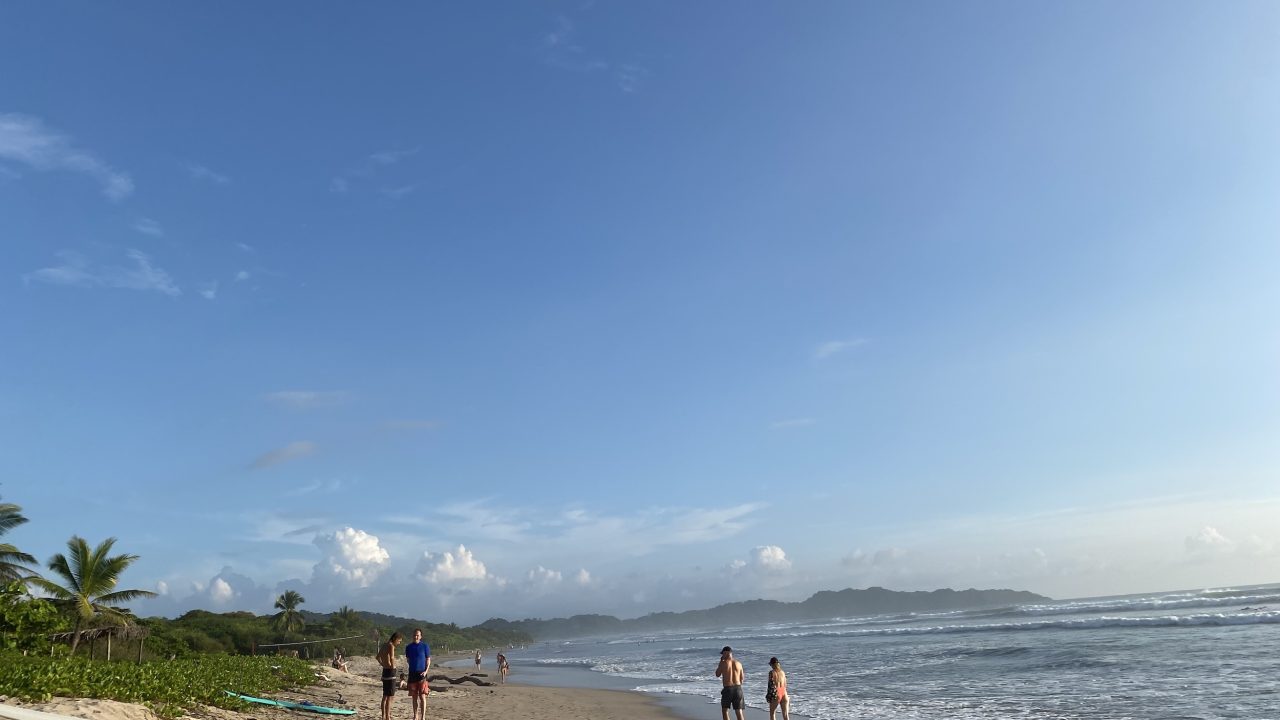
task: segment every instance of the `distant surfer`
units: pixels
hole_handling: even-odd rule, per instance
[[[390,720],[392,701],[397,688],[395,649],[403,638],[399,632],[394,632],[379,651],[376,657],[382,669],[381,677],[383,688],[383,695],[381,704],[382,720]]]
[[[426,676],[431,664],[431,653],[429,645],[423,641],[421,629],[415,629],[413,633],[413,642],[407,645],[404,652],[408,668],[408,684],[407,689],[411,699],[413,708],[413,720],[425,720],[426,697],[429,692],[429,688]]]
[[[721,678],[723,685],[721,698],[722,720],[728,720],[729,716],[728,711],[731,706],[735,711],[737,720],[744,720],[744,712],[743,671],[742,664],[733,657],[731,647],[725,646],[721,652],[721,658],[714,675]]]

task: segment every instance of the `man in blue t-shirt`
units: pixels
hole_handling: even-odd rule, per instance
[[[430,692],[426,676],[431,664],[431,657],[429,645],[422,640],[422,633],[421,629],[415,629],[413,635],[413,642],[406,646],[404,652],[408,667],[408,691],[413,704],[413,720],[425,720],[425,705],[426,695]]]

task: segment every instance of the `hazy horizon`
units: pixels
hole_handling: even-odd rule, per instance
[[[3,538],[45,561],[74,533],[140,555],[123,582],[161,595],[133,606],[143,616],[201,608],[266,612],[282,589],[300,590],[310,611],[353,607],[442,622],[597,612],[625,617],[759,598],[798,601],[823,588],[1017,588],[1061,598],[1267,583],[1280,579],[1280,337],[1275,318],[1280,302],[1280,94],[1280,5],[1265,3],[819,3],[772,5],[582,2],[533,4],[83,5],[13,4],[1,9],[0,110],[0,495],[32,520]]]

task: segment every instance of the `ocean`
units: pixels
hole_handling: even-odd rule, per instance
[[[1073,600],[973,610],[834,618],[822,621],[586,639],[540,644],[512,654],[515,681],[521,664],[531,671],[576,668],[582,685],[617,687],[708,703],[718,700],[719,682],[713,675],[721,646],[730,644],[745,668],[748,704],[763,709],[768,657],[778,655],[788,676],[793,715],[822,720],[866,719],[988,719],[992,718],[1175,719],[1280,719],[1280,584]],[[699,717],[718,717],[718,706],[706,705]],[[572,672],[555,672],[556,682],[574,682]]]

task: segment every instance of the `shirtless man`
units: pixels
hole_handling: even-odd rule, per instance
[[[731,647],[725,646],[722,650],[719,664],[715,672],[716,677],[722,678],[723,687],[721,698],[722,720],[729,720],[728,710],[731,706],[735,711],[737,720],[744,720],[744,695],[742,685],[744,676],[742,664],[733,657]]]
[[[377,655],[377,659],[382,668],[382,674],[383,694],[381,707],[382,713],[382,720],[390,720],[390,713],[394,695],[398,685],[395,670],[396,665],[395,652],[396,646],[402,641],[400,632],[394,632],[387,643],[382,646]]]

